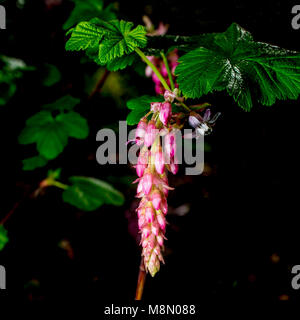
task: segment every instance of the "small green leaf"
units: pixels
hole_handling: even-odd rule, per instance
[[[255,100],[265,105],[269,106],[275,103],[276,99],[282,100],[289,99],[297,99],[300,92],[300,53],[287,50],[265,43],[254,41],[250,33],[246,31],[238,25],[234,23],[224,33],[216,34],[209,34],[202,37],[199,41],[200,47],[191,51],[180,58],[179,64],[176,69],[177,81],[181,90],[186,97],[193,98],[198,98],[210,92],[225,90],[232,96],[239,106],[246,110],[250,110]]]
[[[69,137],[80,139],[84,139],[88,136],[89,130],[88,124],[86,119],[82,117],[79,113],[72,111],[65,113],[62,111],[71,110],[81,101],[70,96],[64,96],[53,103],[43,106],[45,110],[41,111],[29,118],[26,122],[26,126],[22,131],[19,137],[19,144],[27,144],[36,143],[37,149],[41,156],[49,160],[56,158],[63,150],[67,144]],[[36,166],[42,166],[43,161],[41,159],[35,158],[25,160],[24,166],[30,170],[29,168]],[[51,111],[60,111],[60,113],[54,117]]]
[[[54,170],[49,170],[47,174],[47,178],[51,180],[56,180],[60,178],[61,172],[61,168],[58,168]]]
[[[43,105],[42,107],[47,110],[54,111],[58,111],[71,110],[77,105],[80,103],[80,99],[72,97],[71,95],[67,95],[60,98],[54,102],[49,104]]]
[[[56,117],[57,120],[62,122],[64,126],[65,129],[70,137],[73,137],[79,139],[86,139],[89,133],[89,129],[88,124],[86,119],[82,117],[79,113],[72,111],[71,112],[60,114]]]
[[[95,210],[104,204],[110,204],[120,206],[124,203],[124,196],[120,192],[115,189],[109,184],[101,180],[93,178],[85,177],[80,177],[74,176],[69,179],[72,185],[66,189],[63,193],[63,200],[68,203],[82,210],[87,211],[91,211]]]
[[[1,226],[0,224],[0,251],[3,250],[3,249],[8,242],[9,240],[7,236],[7,231],[2,224]]]
[[[48,162],[49,161],[40,155],[39,155],[37,156],[36,156],[22,160],[23,166],[23,170],[26,171],[30,171],[35,169],[38,168],[45,166]]]
[[[19,137],[19,143],[23,144],[36,143],[37,145],[37,149],[42,156],[49,160],[56,158],[63,150],[67,143],[68,135],[64,127],[64,124],[56,120],[49,111],[42,111],[29,118],[26,122],[26,126],[21,133]]]
[[[54,65],[50,64],[46,64],[46,76],[44,77],[43,84],[44,86],[48,87],[52,86],[57,83],[61,80],[61,74],[57,67]]]
[[[142,97],[132,99],[127,102],[127,107],[132,110],[128,115],[126,120],[128,124],[129,125],[133,125],[137,124],[140,120],[150,109],[150,104],[153,102],[162,102],[164,101],[162,97],[160,96],[153,97],[151,96],[146,95],[144,96],[140,96]]]

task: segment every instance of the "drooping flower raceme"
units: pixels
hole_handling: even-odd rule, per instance
[[[138,224],[141,235],[142,255],[146,269],[153,277],[160,268],[160,262],[164,262],[162,253],[164,248],[164,243],[166,227],[166,220],[165,216],[168,210],[167,198],[169,190],[172,189],[168,184],[167,172],[168,170],[175,174],[178,169],[175,159],[176,145],[176,141],[172,131],[173,127],[171,123],[172,113],[172,107],[169,101],[161,103],[156,102],[151,104],[152,117],[149,121],[145,118],[140,119],[136,132],[136,143],[141,147],[136,167],[136,171],[139,178],[134,182],[138,182],[137,193],[137,197],[141,199],[137,209],[138,219]],[[162,149],[162,133],[165,137],[164,146],[165,151]],[[168,157],[169,161],[165,161]]]

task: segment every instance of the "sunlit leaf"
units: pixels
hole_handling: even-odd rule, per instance
[[[66,50],[87,50],[87,55],[94,59],[96,63],[103,65],[109,63],[113,64],[112,68],[122,68],[128,65],[131,60],[115,60],[133,52],[137,48],[143,48],[147,45],[146,29],[140,25],[133,29],[133,23],[122,20],[121,21],[117,20],[106,21],[96,18],[95,18],[88,22],[81,22],[74,28],[70,30],[71,36],[66,45]]]

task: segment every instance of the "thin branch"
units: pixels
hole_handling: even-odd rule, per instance
[[[106,69],[105,70],[103,74],[98,80],[94,88],[91,93],[90,93],[88,98],[90,99],[97,93],[101,92],[102,88],[103,88],[104,84],[110,73],[111,72]]]
[[[146,273],[143,258],[141,258],[141,262],[139,270],[138,280],[137,284],[135,300],[140,301],[142,298],[144,287],[145,282],[146,278]]]
[[[147,65],[151,68],[158,78],[163,86],[165,90],[171,91],[171,90],[167,83],[159,71],[156,67],[146,56],[139,48],[135,48],[135,50],[137,53]]]

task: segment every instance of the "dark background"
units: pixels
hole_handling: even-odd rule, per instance
[[[103,127],[126,118],[125,100],[133,95],[154,94],[152,80],[142,78],[131,69],[123,73],[128,87],[122,97],[124,104],[122,108],[110,97],[99,94],[88,100],[84,91],[84,76],[98,67],[93,64],[80,64],[80,56],[64,51],[65,36],[62,27],[73,6],[67,1],[46,2],[42,1],[27,1],[23,10],[16,9],[14,1],[5,2],[8,18],[7,31],[0,30],[1,54],[22,58],[27,64],[42,68],[45,62],[57,65],[62,73],[62,81],[51,88],[44,88],[37,73],[26,74],[18,87],[18,94],[0,112],[2,175],[1,217],[24,198],[6,226],[9,231],[10,242],[0,254],[0,264],[7,266],[9,295],[20,291],[26,303],[71,299],[103,301],[131,301],[134,297],[140,257],[139,247],[128,231],[128,210],[133,207],[135,188],[123,183],[125,179],[134,178],[134,172],[128,165],[101,166],[96,163],[95,154],[98,145],[95,140],[96,132]],[[212,150],[206,153],[206,170],[204,176],[186,177],[182,169],[169,183],[177,188],[169,195],[169,205],[174,208],[190,203],[191,211],[181,218],[170,214],[166,245],[166,264],[153,279],[147,278],[144,295],[145,301],[157,301],[198,302],[226,298],[250,300],[277,301],[285,299],[299,300],[299,293],[291,288],[291,266],[300,264],[298,215],[299,211],[298,163],[299,133],[299,101],[277,102],[272,108],[255,105],[251,112],[244,112],[224,92],[205,97],[222,115],[212,135],[205,139]],[[51,164],[50,168],[63,167],[61,180],[66,181],[70,175],[87,175],[110,181],[127,196],[123,207],[104,206],[92,213],[84,213],[62,202],[60,190],[50,189],[36,199],[26,197],[45,176],[45,169],[28,172],[22,172],[21,161],[25,156],[25,148],[16,142],[27,118],[39,110],[41,105],[52,101],[69,92],[83,100],[77,111],[88,118],[91,131],[88,141],[72,141],[61,156]],[[169,34],[197,34],[205,32],[223,32],[232,22],[236,22],[252,33],[255,39],[291,49],[300,51],[299,31],[291,28],[291,7],[297,3],[288,4],[284,1],[265,1],[258,4],[252,1],[235,1],[219,3],[215,1],[158,1],[119,1],[119,17],[142,24],[141,15],[148,14],[156,25],[161,21],[170,24]],[[74,254],[72,258],[58,245],[63,238],[69,241]]]

